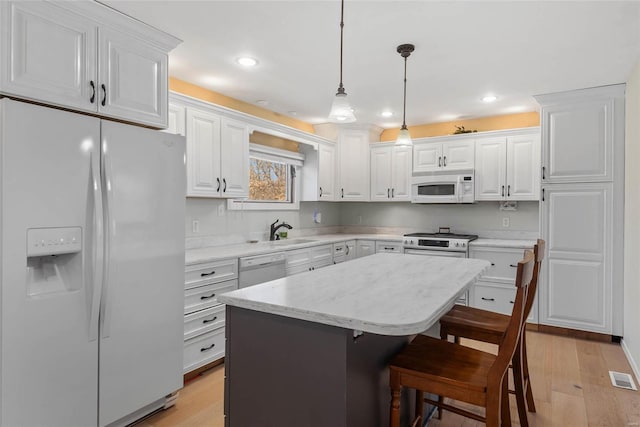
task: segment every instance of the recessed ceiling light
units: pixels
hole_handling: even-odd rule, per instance
[[[268,103],[268,101],[266,100],[259,100],[255,101],[255,103],[262,106],[266,106]]]
[[[481,98],[482,101],[486,103],[490,103],[496,101],[497,99],[498,98],[494,95],[488,95]]]
[[[391,117],[393,116],[393,112],[388,110],[386,110],[381,112],[381,116],[386,118]]]
[[[246,56],[247,57],[240,57],[236,59],[237,63],[243,66],[248,67],[252,67],[257,65],[258,64],[258,60],[254,58]]]

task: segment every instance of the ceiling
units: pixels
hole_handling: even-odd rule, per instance
[[[413,125],[536,110],[537,105],[531,95],[625,82],[640,57],[640,1],[614,2],[572,1],[568,2],[482,1],[384,1],[346,0],[344,22],[344,85],[359,122],[376,124],[385,128],[399,127],[402,121],[403,61],[395,49],[399,44],[414,43],[417,50],[408,58],[407,95],[407,125]],[[147,1],[103,0],[108,5],[184,40],[170,55],[170,75],[246,102],[266,101],[264,108],[314,124],[325,122],[339,81],[340,2],[335,0],[244,1]],[[244,54],[257,58],[260,64],[248,70],[235,62]],[[491,93],[499,98],[493,103],[483,103],[480,98]],[[392,118],[384,118],[379,115],[385,108],[394,111]]]

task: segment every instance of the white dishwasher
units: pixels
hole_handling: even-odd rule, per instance
[[[269,254],[247,257],[243,257],[239,259],[239,288],[242,288],[281,278],[286,276],[286,256],[285,252],[278,252]]]

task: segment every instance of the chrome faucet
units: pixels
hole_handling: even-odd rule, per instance
[[[277,230],[283,227],[288,229],[292,229],[292,226],[283,221],[280,225],[275,225],[277,224],[279,220],[278,218],[275,222],[270,225],[270,241],[279,240],[281,240],[280,239],[279,235],[276,235]]]

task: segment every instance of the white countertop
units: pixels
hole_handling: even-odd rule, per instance
[[[472,285],[491,264],[483,260],[399,254],[380,253],[328,267],[283,278],[220,295],[218,300],[229,305],[313,322],[377,334],[399,336],[416,334],[427,330],[447,311],[452,307],[457,296]]]
[[[536,240],[508,239],[497,239],[483,238],[479,238],[469,243],[470,248],[477,247],[499,247],[527,249],[532,249],[536,243]]]
[[[309,240],[312,242],[297,244],[286,244],[287,240],[277,241],[276,243],[267,241],[255,243],[247,243],[226,245],[207,247],[186,250],[185,255],[185,263],[188,265],[221,259],[250,256],[315,246],[321,244],[329,244],[357,239],[362,240],[381,240],[402,242],[403,236],[399,235],[365,234],[326,234],[324,235],[302,236],[288,239],[292,241],[300,239]]]

